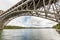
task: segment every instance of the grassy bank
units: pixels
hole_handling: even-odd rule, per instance
[[[56,24],[58,25],[53,26],[53,28],[60,29],[60,23]]]
[[[60,34],[60,23],[59,23],[56,25],[52,27],[55,28],[58,33]]]
[[[14,26],[5,26],[4,29],[40,29],[37,27],[26,27]]]
[[[4,26],[4,29],[25,29],[25,27],[13,26]]]

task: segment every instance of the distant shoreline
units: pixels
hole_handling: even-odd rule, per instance
[[[58,24],[52,27],[28,27],[16,26],[4,26],[4,29],[60,29],[60,24]]]
[[[60,35],[60,29],[56,28],[55,26],[51,28],[47,27],[43,28],[45,27],[25,27],[13,26],[5,26],[4,29],[56,29],[56,30]]]

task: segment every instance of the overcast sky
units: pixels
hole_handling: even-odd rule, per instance
[[[14,5],[21,0],[0,0],[0,10],[4,10],[5,11]]]
[[[12,21],[8,23],[8,25],[12,25],[21,26],[39,26],[43,27],[46,26],[44,27],[48,26],[52,26],[56,24],[56,22],[52,22],[41,18],[33,17],[19,17],[12,20]],[[22,0],[0,0],[0,10],[4,10],[5,11],[14,5],[18,2]],[[36,20],[37,19],[39,20]],[[37,23],[38,22],[40,23]],[[48,25],[47,26],[47,24],[48,24]]]

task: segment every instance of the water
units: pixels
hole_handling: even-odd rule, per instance
[[[56,31],[55,29],[5,29],[3,30],[4,31],[0,30],[0,40],[60,40],[60,36],[59,35]]]

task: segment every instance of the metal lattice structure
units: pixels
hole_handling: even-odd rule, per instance
[[[1,29],[5,22],[7,22],[9,20],[10,22],[10,20],[19,16],[35,16],[45,18],[56,22],[60,22],[60,6],[58,1],[60,0],[22,0],[15,5],[6,11],[4,13],[0,14],[0,23]]]

